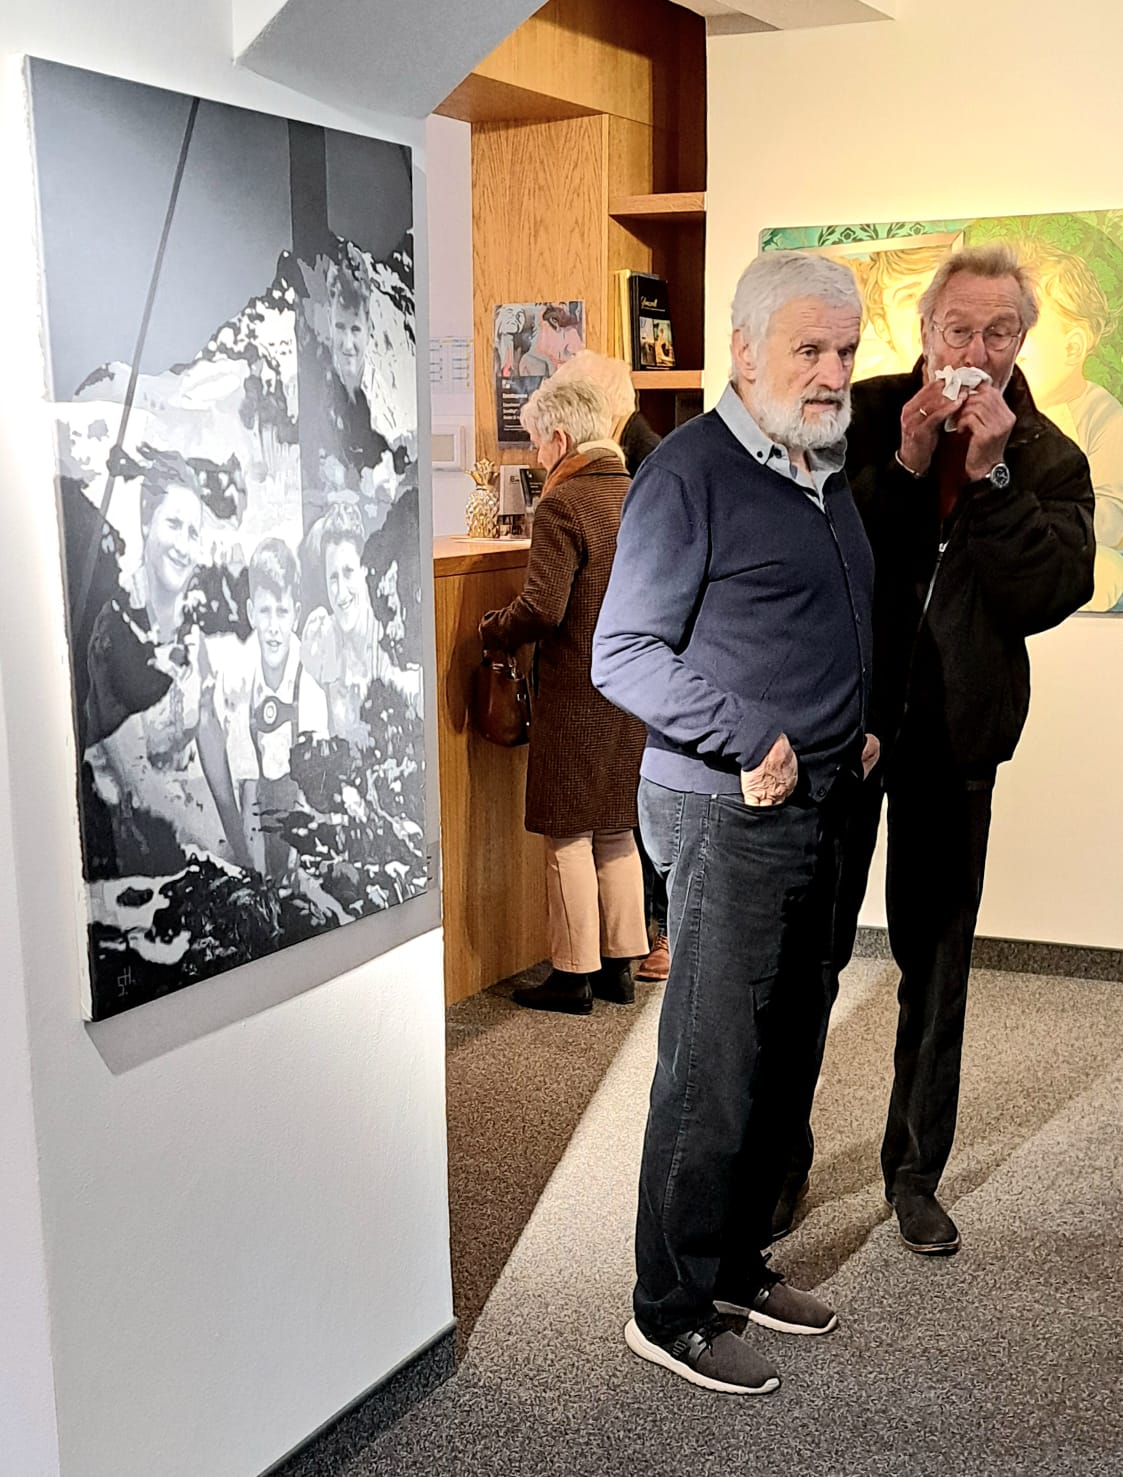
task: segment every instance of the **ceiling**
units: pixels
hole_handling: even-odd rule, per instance
[[[234,49],[239,65],[310,95],[352,110],[418,118],[426,117],[477,64],[542,5],[540,0],[363,0],[232,0]]]
[[[709,34],[725,34],[793,29],[875,21],[896,18],[898,0],[672,0],[677,4],[705,17]]]
[[[235,57],[241,65],[301,91],[354,109],[419,118],[430,113],[475,66],[542,4],[540,0],[390,0],[231,0]],[[708,34],[782,30],[895,18],[899,0],[674,0],[706,18]]]

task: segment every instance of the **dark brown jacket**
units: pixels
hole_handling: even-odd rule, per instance
[[[526,802],[526,829],[559,839],[589,831],[626,829],[635,825],[639,768],[646,737],[645,725],[613,706],[591,686],[590,673],[593,633],[610,574],[622,504],[630,482],[622,464],[612,453],[597,448],[568,455],[551,470],[535,512],[524,592],[505,609],[485,616],[482,629],[485,647],[513,650],[528,642],[537,642],[537,689],[532,716]]]

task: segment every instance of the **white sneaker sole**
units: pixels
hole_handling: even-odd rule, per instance
[[[740,1317],[746,1317],[761,1326],[782,1333],[799,1336],[819,1336],[831,1333],[838,1325],[838,1314],[833,1312],[829,1321],[820,1327],[785,1322],[753,1309],[721,1300],[715,1300],[714,1306],[718,1312]]]
[[[633,1317],[625,1326],[624,1335],[626,1344],[638,1357],[668,1370],[695,1385],[716,1392],[741,1396],[767,1394],[779,1388],[781,1382],[779,1376],[771,1376],[758,1386],[744,1386],[721,1381],[701,1374],[683,1362],[675,1359],[668,1351],[645,1337]]]

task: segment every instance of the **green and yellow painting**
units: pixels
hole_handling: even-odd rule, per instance
[[[920,355],[919,299],[943,258],[957,247],[1007,239],[1037,281],[1041,310],[1039,321],[1028,336],[1019,359],[1039,408],[1082,448],[1089,459],[1095,491],[1096,584],[1086,611],[1123,613],[1123,209],[1090,212],[766,229],[761,234],[761,250],[810,249],[846,260],[857,273],[867,309],[854,378],[908,371]]]

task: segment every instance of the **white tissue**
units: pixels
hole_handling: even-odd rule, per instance
[[[957,368],[947,366],[935,371],[934,377],[944,382],[944,397],[955,401],[964,390],[972,390],[982,383],[991,381],[991,377],[987,372],[972,366],[964,366]]]

